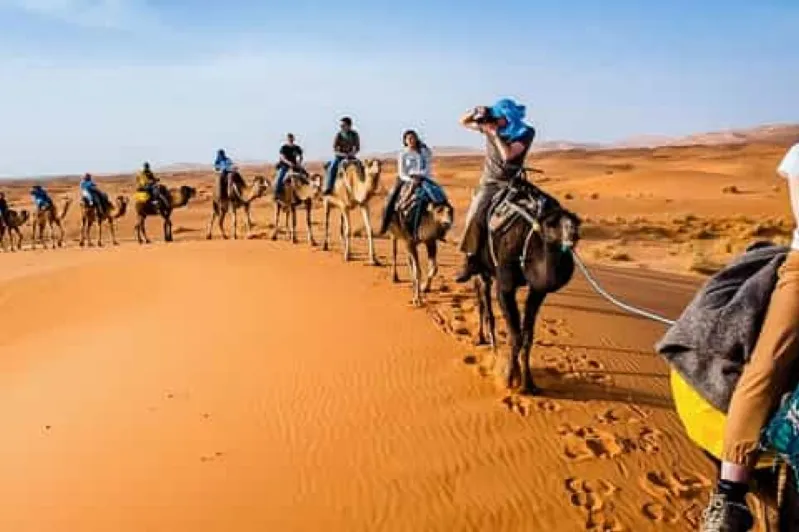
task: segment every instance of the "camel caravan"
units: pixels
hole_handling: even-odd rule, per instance
[[[536,131],[524,121],[524,106],[502,99],[495,106],[474,108],[461,118],[461,125],[485,135],[486,151],[482,174],[467,212],[459,246],[465,260],[454,281],[472,286],[480,320],[475,342],[497,348],[493,302],[496,298],[508,331],[510,345],[497,366],[502,389],[532,395],[543,393],[534,382],[530,361],[537,318],[546,298],[569,284],[578,265],[593,288],[610,302],[626,311],[671,326],[657,350],[672,366],[672,388],[678,413],[686,427],[702,425],[702,439],[688,433],[698,446],[721,465],[719,484],[704,515],[703,531],[748,530],[753,518],[739,495],[747,493],[746,481],[755,467],[732,464],[720,451],[723,438],[732,438],[725,446],[754,437],[768,420],[769,447],[777,450],[794,471],[799,460],[799,389],[771,420],[756,405],[775,406],[781,397],[769,387],[768,397],[732,399],[732,384],[727,380],[722,401],[713,402],[719,383],[711,383],[711,393],[702,393],[702,379],[693,374],[691,382],[682,377],[708,365],[684,361],[706,341],[706,331],[695,324],[708,320],[703,291],[685,312],[694,321],[673,321],[619,302],[595,283],[577,254],[581,224],[580,217],[535,185],[525,162]],[[278,239],[281,229],[281,214],[285,214],[283,228],[290,242],[297,243],[297,209],[304,209],[308,245],[315,246],[312,218],[315,204],[324,211],[322,250],[330,250],[331,214],[337,210],[344,261],[351,260],[352,229],[351,212],[360,212],[370,265],[380,265],[375,248],[375,236],[387,236],[391,244],[391,280],[399,283],[397,254],[403,248],[410,273],[412,305],[422,306],[438,271],[438,250],[454,226],[455,213],[444,189],[436,182],[432,169],[432,152],[413,129],[403,132],[394,185],[387,194],[377,235],[371,223],[371,205],[381,192],[382,161],[359,157],[360,139],[349,117],[343,117],[333,143],[334,157],[322,166],[324,175],[308,173],[303,164],[303,150],[288,133],[272,177],[257,175],[248,181],[224,151],[219,149],[214,166],[216,173],[206,238],[212,240],[215,226],[227,240],[226,222],[230,217],[233,240],[239,237],[239,212],[243,214],[246,238],[253,238],[252,206],[261,198],[271,202],[274,210],[272,240]],[[750,372],[763,382],[773,382],[781,365],[767,361],[790,348],[796,351],[799,281],[799,231],[791,250],[763,242],[751,247],[738,262],[770,266],[775,310],[765,318],[768,331],[755,353],[767,358]],[[39,184],[31,189],[33,209],[11,209],[0,191],[0,246],[5,252],[22,250],[24,225],[31,223],[31,249],[47,248],[46,231],[51,249],[64,246],[64,221],[72,200],[65,198],[58,206]],[[145,225],[147,217],[161,217],[164,242],[173,242],[172,214],[197,197],[197,189],[186,185],[170,188],[159,181],[146,163],[136,177],[134,234],[138,244],[150,244]],[[129,200],[120,195],[112,203],[88,174],[80,181],[81,217],[80,246],[93,246],[92,229],[97,226],[96,246],[103,246],[103,227],[107,227],[113,245],[117,245],[115,225],[127,212]],[[799,190],[799,144],[788,155],[779,170]],[[792,499],[772,500],[769,507],[776,508],[783,524],[797,517],[784,513],[799,507]],[[735,262],[718,276],[729,288],[731,275],[754,271]],[[736,420],[738,432],[722,434],[726,408]],[[429,269],[423,279],[418,248],[425,247]],[[769,476],[760,487],[776,491],[775,477]],[[517,291],[526,287],[523,309],[519,309]],[[741,321],[729,320],[721,325],[734,328]],[[744,279],[732,279],[736,286],[747,286]],[[732,470],[738,480],[721,478]],[[762,297],[746,299],[768,305]],[[674,372],[682,364],[687,369],[683,374]],[[756,428],[744,421],[758,419]],[[733,352],[741,346],[721,346]],[[761,488],[761,500],[769,501]],[[755,394],[751,385],[746,393]]]

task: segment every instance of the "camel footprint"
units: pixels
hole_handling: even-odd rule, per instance
[[[571,505],[584,511],[586,515],[585,529],[590,531],[621,532],[626,530],[618,521],[613,514],[614,506],[612,499],[619,490],[616,486],[602,479],[594,480],[589,480],[573,477],[565,480],[565,486]]]
[[[557,402],[547,399],[532,399],[516,395],[509,395],[502,399],[503,404],[507,407],[509,411],[522,415],[523,417],[527,417],[533,409],[541,414],[552,414],[560,412],[562,408]]]
[[[575,427],[565,424],[558,428],[558,433],[561,437],[564,445],[563,451],[568,460],[581,461],[593,459],[599,459],[614,458],[625,454],[635,447],[632,442],[615,434],[590,427]]]
[[[701,476],[684,475],[678,472],[649,471],[639,482],[643,490],[657,500],[646,503],[641,509],[644,516],[654,522],[672,524],[676,522],[680,516],[694,529],[699,526],[702,511],[702,507],[697,500],[710,488],[710,482]],[[681,511],[680,506],[688,505]]]

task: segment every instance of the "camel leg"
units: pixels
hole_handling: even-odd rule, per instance
[[[150,244],[151,242],[146,232],[146,228],[145,217],[139,217],[139,223],[137,226],[140,233],[139,239],[139,243],[143,243]]]
[[[63,247],[65,236],[65,230],[60,220],[56,222],[59,229],[58,247]]]
[[[115,233],[115,222],[113,218],[108,218],[109,230],[111,235],[112,243],[113,246],[118,246],[119,244],[116,238]]]
[[[326,199],[324,202],[324,236],[323,243],[322,247],[323,251],[328,251],[329,247],[329,223],[331,206]]]
[[[207,227],[206,237],[207,241],[212,239],[213,227],[214,222],[217,220],[217,208],[214,206],[212,209],[211,217]]]
[[[223,239],[227,240],[228,236],[225,231],[224,223],[228,212],[227,208],[222,207],[218,216],[218,223],[220,231],[222,235]]]
[[[293,204],[289,209],[290,215],[290,220],[291,226],[290,230],[291,238],[291,242],[295,244],[297,243],[296,228],[297,223],[296,216],[296,208]]]
[[[172,223],[170,217],[165,217],[163,224],[164,234],[164,238],[165,242],[173,242],[172,233]]]
[[[344,260],[349,261],[351,256],[350,252],[351,238],[351,230],[349,216],[349,211],[343,210],[341,217],[341,234],[344,246]]]
[[[238,239],[238,233],[237,231],[238,227],[238,223],[237,219],[238,215],[238,208],[234,207],[232,209],[232,235],[234,240]]]
[[[506,289],[498,284],[499,301],[503,316],[506,322],[511,340],[511,347],[506,360],[502,375],[504,386],[508,389],[512,389],[514,385],[520,378],[520,372],[518,355],[521,348],[521,343],[522,337],[521,332],[520,315],[517,303],[515,297],[516,291],[514,288]]]
[[[475,283],[479,315],[479,327],[476,345],[484,345],[487,343],[496,350],[495,319],[491,294],[493,283],[490,277],[486,278],[476,278]],[[486,326],[488,330],[486,333]]]
[[[22,249],[23,235],[21,230],[18,227],[13,229],[17,236],[17,245],[16,249],[19,251],[23,250]],[[12,239],[12,247],[13,245],[13,237],[11,237]]]
[[[429,293],[431,289],[432,281],[438,271],[437,254],[437,244],[435,240],[432,240],[425,242],[428,260],[428,270],[426,280],[421,290],[425,293]]]
[[[412,283],[413,298],[412,303],[415,307],[419,307],[422,305],[420,284],[421,286],[421,271],[419,263],[418,252],[417,246],[412,241],[406,241],[406,249],[408,258],[408,262]]]
[[[529,289],[525,305],[525,311],[522,329],[522,342],[520,355],[521,377],[521,385],[520,392],[526,394],[535,395],[540,393],[540,389],[534,384],[529,359],[534,337],[534,328],[537,316],[546,296],[547,295]]]
[[[103,247],[103,221],[102,219],[98,219],[98,239],[97,246],[99,247]]]
[[[392,234],[391,238],[392,246],[392,283],[399,283],[400,281],[398,273],[397,264],[397,256],[398,244],[397,239]]]
[[[307,231],[308,243],[312,246],[317,246],[313,236],[312,225],[312,204],[310,200],[305,202],[306,220],[306,227]]]
[[[281,209],[281,203],[275,202],[274,220],[274,224],[273,233],[271,238],[273,241],[277,240],[279,231],[279,224]]]
[[[369,264],[375,266],[380,266],[381,264],[376,257],[373,233],[370,216],[369,205],[365,204],[360,207],[364,223],[369,250]]]
[[[250,240],[252,231],[252,222],[250,208],[250,204],[246,204],[244,207],[245,216],[246,232],[245,238]]]
[[[36,221],[35,220],[32,224],[31,248],[31,250],[35,250],[36,249],[37,239],[37,225],[38,225]]]

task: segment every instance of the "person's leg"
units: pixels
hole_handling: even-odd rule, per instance
[[[715,495],[707,512],[709,520],[713,521],[714,513],[728,516],[746,514],[745,497],[751,472],[757,460],[762,430],[790,384],[799,354],[799,251],[792,251],[781,268],[776,286],[772,295],[756,346],[736,386],[727,415],[720,476]],[[739,518],[747,522],[746,516]]]
[[[332,194],[334,187],[339,165],[341,161],[341,157],[336,157],[329,163],[328,171],[326,175],[324,193],[327,195]]]
[[[284,184],[285,179],[288,173],[288,167],[282,164],[278,169],[275,185],[274,195],[277,199],[282,192]]]
[[[421,180],[421,187],[429,200],[436,204],[441,204],[446,203],[447,200],[442,188],[435,182],[428,178],[426,178]]]
[[[462,269],[455,278],[457,283],[466,283],[477,271],[476,259],[483,236],[487,210],[491,200],[498,189],[497,185],[491,184],[480,184],[477,188],[466,215],[465,226],[459,248],[465,255],[465,261]]]
[[[379,235],[385,234],[387,231],[394,213],[396,202],[403,183],[398,177],[387,197],[382,219]]]

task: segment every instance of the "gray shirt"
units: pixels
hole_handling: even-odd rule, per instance
[[[535,129],[528,126],[528,130],[521,136],[512,141],[524,143],[525,148],[521,153],[511,160],[504,161],[501,154],[494,141],[489,138],[486,139],[486,156],[481,181],[484,184],[509,181],[515,176],[523,165],[528,152],[535,136]],[[502,141],[508,142],[507,138]]]

